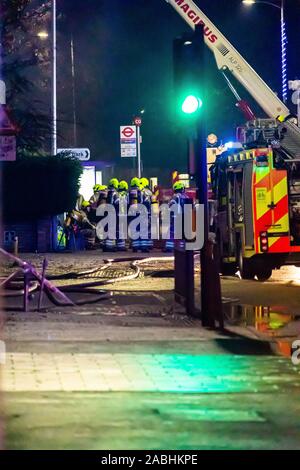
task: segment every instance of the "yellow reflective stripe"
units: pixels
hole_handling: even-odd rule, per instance
[[[287,178],[285,177],[273,188],[274,193],[274,203],[276,204],[287,195]]]
[[[254,184],[258,185],[260,182],[262,180],[270,174],[270,168],[268,167],[257,167],[255,172],[256,174],[256,183]]]
[[[256,188],[256,189],[255,193],[256,197],[257,221],[258,220],[266,214],[266,213],[271,209],[267,206],[271,204],[271,191],[267,191],[267,188]]]
[[[269,237],[269,248],[271,248],[279,239],[280,241],[280,237]]]
[[[275,222],[276,227],[272,229],[271,229],[267,231],[271,233],[284,232],[289,232],[290,227],[289,226],[289,216],[287,212],[280,220],[279,220]]]

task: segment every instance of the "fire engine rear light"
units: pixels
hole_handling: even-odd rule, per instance
[[[261,252],[267,253],[269,250],[268,233],[266,232],[262,232],[260,235],[260,244]]]

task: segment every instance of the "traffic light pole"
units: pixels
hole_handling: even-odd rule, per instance
[[[201,318],[203,326],[208,327],[215,328],[217,320],[220,327],[223,328],[222,304],[220,276],[218,270],[218,259],[216,259],[216,253],[214,241],[209,236],[210,231],[209,218],[208,189],[207,154],[205,124],[200,117],[197,124],[197,136],[196,153],[199,164],[196,174],[196,181],[198,189],[198,199],[200,204],[204,206],[204,218],[203,222],[204,236],[204,245],[200,252],[201,272]]]
[[[205,82],[204,101],[204,105],[197,117],[196,126],[196,136],[195,163],[196,167],[195,178],[198,191],[198,199],[200,204],[204,206],[204,218],[203,222],[204,236],[204,245],[201,251],[200,257],[201,263],[201,318],[203,326],[208,327],[215,328],[217,320],[219,324],[219,327],[223,328],[222,302],[220,277],[218,267],[218,261],[216,258],[216,252],[214,242],[209,235],[210,230],[209,217],[208,188],[208,177],[207,156],[206,139],[207,133],[205,119],[205,110],[207,106],[207,91]],[[196,27],[195,34],[195,40],[199,48],[199,60],[202,60],[204,78],[206,69],[205,58],[206,51],[205,49],[203,27]]]

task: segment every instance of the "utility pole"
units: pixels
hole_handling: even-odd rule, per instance
[[[76,102],[76,92],[75,71],[75,62],[74,49],[74,45],[73,34],[71,34],[70,48],[71,50],[71,61],[72,81],[72,95],[73,115],[73,145],[75,149],[77,146],[77,123]]]

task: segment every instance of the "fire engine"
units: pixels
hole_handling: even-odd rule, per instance
[[[271,276],[273,270],[289,263],[300,266],[300,132],[297,121],[288,108],[192,0],[166,0],[184,19],[193,30],[198,23],[204,25],[204,40],[214,54],[218,68],[224,76],[230,88],[238,100],[237,106],[243,111],[249,121],[244,127],[238,129],[238,135],[243,148],[235,151],[230,149],[218,156],[211,169],[212,192],[215,203],[215,210],[211,225],[216,237],[220,254],[223,273],[234,273],[239,269],[242,278],[265,280]],[[257,119],[247,103],[239,97],[226,72],[230,72],[252,96],[267,115],[267,119]]]

